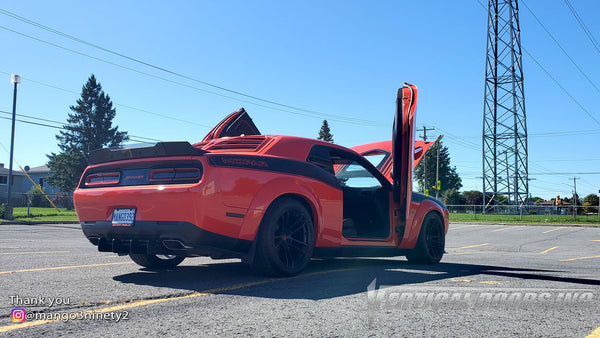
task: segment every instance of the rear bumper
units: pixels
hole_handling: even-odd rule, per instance
[[[222,235],[202,229],[191,223],[181,222],[137,221],[133,227],[113,227],[111,221],[98,221],[96,222],[81,222],[81,226],[85,235],[91,243],[97,246],[99,251],[126,254],[133,253],[174,255],[183,256],[209,256],[215,258],[240,258],[250,250],[252,241],[235,238]]]

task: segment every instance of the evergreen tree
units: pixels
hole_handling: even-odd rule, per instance
[[[330,131],[330,128],[328,124],[327,120],[323,120],[323,123],[319,132],[318,135],[317,139],[332,143],[334,142],[333,137],[333,136]]]
[[[128,139],[127,132],[118,131],[118,126],[112,127],[112,121],[116,114],[109,96],[103,92],[101,85],[92,74],[82,89],[81,98],[76,101],[77,105],[70,106],[72,113],[68,114],[67,123],[56,137],[59,142],[60,153],[47,155],[49,159],[47,166],[52,170],[48,180],[49,184],[65,192],[70,192],[74,190],[87,164],[87,159],[91,151],[107,146],[115,146]]]
[[[450,162],[451,160],[449,155],[448,148],[443,146],[441,140],[435,144],[431,146],[425,156],[426,162],[424,157],[414,170],[414,179],[416,179],[419,189],[419,191],[423,191],[427,188],[430,192],[433,191],[436,184],[436,169],[437,151],[439,147],[439,179],[441,182],[441,188],[440,193],[452,189],[459,190],[462,186],[462,181],[457,172],[455,166],[451,166]],[[424,164],[427,163],[427,187],[424,187]]]

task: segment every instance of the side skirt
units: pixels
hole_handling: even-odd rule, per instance
[[[314,247],[313,258],[330,257],[384,257],[405,256],[409,251],[409,250],[385,247],[361,246],[343,246],[339,247]]]

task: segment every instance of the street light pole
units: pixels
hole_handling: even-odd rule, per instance
[[[11,203],[11,196],[13,180],[13,168],[14,146],[15,125],[16,115],[17,86],[21,83],[21,76],[17,74],[11,74],[11,81],[14,85],[13,103],[12,118],[11,138],[10,151],[9,167],[8,184],[7,204],[5,210],[5,219],[12,220],[13,218],[13,207]]]

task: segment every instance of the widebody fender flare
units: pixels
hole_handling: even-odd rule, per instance
[[[323,207],[316,191],[308,184],[303,183],[302,181],[291,177],[274,178],[263,186],[254,196],[251,202],[241,227],[239,238],[254,241],[262,220],[269,206],[277,199],[284,196],[289,196],[302,199],[310,208],[309,212],[313,215],[313,220],[315,227],[315,234],[317,239],[322,232],[325,220],[323,220]],[[276,190],[272,189],[276,186]]]
[[[406,249],[413,249],[417,242],[423,221],[427,214],[433,212],[438,214],[444,223],[444,230],[446,234],[448,230],[448,211],[436,202],[430,199],[425,199],[416,204],[414,199],[411,208],[409,222],[410,226],[406,230],[402,241],[399,248]]]

